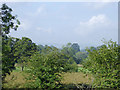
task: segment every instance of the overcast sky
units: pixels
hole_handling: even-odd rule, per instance
[[[11,31],[10,35],[14,37],[18,37],[19,38],[23,37],[27,37],[37,44],[48,45],[53,45],[59,47],[63,45],[65,45],[69,42],[73,43],[77,43],[79,44],[81,49],[82,49],[88,46],[97,46],[102,44],[101,40],[105,39],[108,40],[112,39],[114,41],[118,41],[118,3],[116,2],[107,3],[105,2],[94,2],[90,3],[86,2],[74,2],[76,3],[70,2],[57,2],[59,3],[51,2],[52,3],[44,2],[45,3],[39,2],[34,3],[32,2],[26,2],[28,3],[22,2],[12,2],[6,4],[13,9],[13,14],[18,16],[19,21],[20,19],[21,24],[17,31]]]

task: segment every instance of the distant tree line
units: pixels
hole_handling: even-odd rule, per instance
[[[82,60],[86,58],[87,56],[87,52],[80,51],[80,45],[79,47],[78,43],[75,43],[71,44],[73,43],[68,43],[67,45],[62,47],[62,49],[59,49],[53,46],[47,46],[49,45],[42,46],[44,45],[38,45],[37,47],[40,52],[41,53],[45,52],[44,53],[46,52],[47,53],[46,51],[48,50],[48,52],[54,49],[60,51],[65,54],[68,55],[73,58],[76,63],[76,64],[80,64]]]

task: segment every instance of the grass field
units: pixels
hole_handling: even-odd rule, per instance
[[[19,66],[18,68],[16,65],[16,69],[12,71],[10,75],[7,75],[5,79],[5,83],[3,85],[4,88],[24,88],[25,86],[24,85],[28,82],[30,82],[30,80],[27,80],[26,77],[30,76],[28,75],[30,74],[26,73],[26,69],[27,70],[29,69],[25,67],[23,72],[22,70],[21,72],[21,67]]]
[[[31,82],[31,81],[26,79],[26,77],[30,76],[27,74],[29,73],[24,72],[28,69],[26,67],[23,72],[22,70],[21,72],[21,67],[16,67],[16,70],[12,70],[14,71],[9,75],[7,75],[6,79],[5,77],[5,81],[6,81],[3,85],[4,88],[25,88],[25,86],[24,85],[29,82]],[[70,86],[69,85],[72,85],[73,88],[74,85],[84,84],[89,85],[91,84],[93,79],[91,75],[89,74],[87,74],[87,75],[82,72],[74,72],[70,73],[66,72],[68,73],[62,73],[62,76],[63,78],[61,82],[63,85],[67,85],[67,86],[72,87]]]
[[[23,86],[26,82],[26,80],[24,76],[25,73],[20,71],[21,72],[15,71],[13,72],[9,75],[7,75],[7,77],[5,79],[5,83],[3,85],[4,88],[23,88],[25,86]],[[26,74],[26,76],[27,76],[27,75]]]
[[[65,84],[72,84],[70,83],[75,84],[81,84],[82,83],[87,84],[91,84],[92,82],[92,77],[93,76],[84,74],[81,72],[74,72],[70,73],[65,73],[63,74],[63,78],[62,83]]]

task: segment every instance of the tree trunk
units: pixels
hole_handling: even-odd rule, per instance
[[[24,70],[24,66],[22,66],[21,69],[22,72]]]

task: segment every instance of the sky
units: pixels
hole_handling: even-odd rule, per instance
[[[19,38],[23,37],[27,37],[31,39],[34,43],[39,44],[46,45],[52,45],[57,47],[60,48],[70,42],[71,43],[78,43],[81,49],[92,46],[98,46],[103,44],[102,40],[104,39],[108,41],[108,40],[112,39],[112,41],[114,41],[118,42],[118,3],[116,2],[11,2],[7,2],[6,4],[13,9],[13,15],[17,15],[19,17],[17,17],[21,23],[17,31],[12,30],[10,34],[11,36]]]

